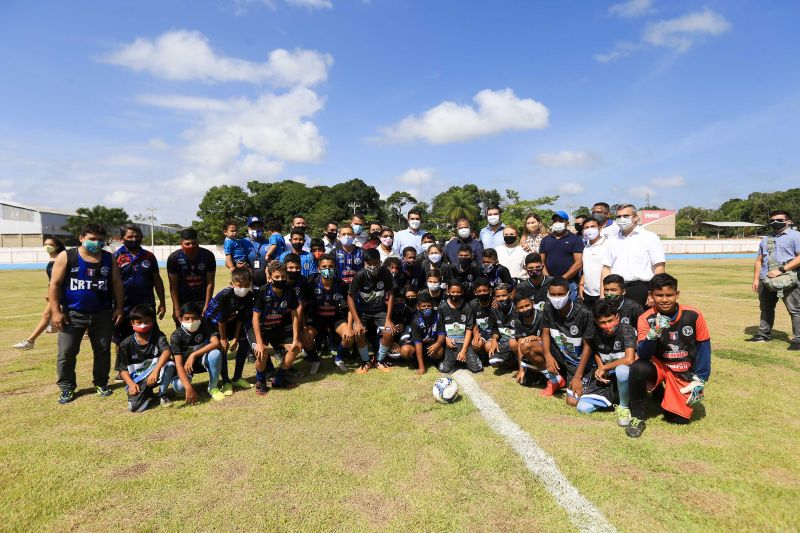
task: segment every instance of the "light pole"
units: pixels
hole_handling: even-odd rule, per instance
[[[353,201],[348,204],[348,208],[349,207],[353,209],[353,213],[355,216],[356,212],[356,209],[362,206],[361,205],[361,204],[357,202]]]
[[[151,236],[151,247],[155,246],[154,245],[154,214],[157,210],[157,209],[153,207],[146,208],[146,210],[150,212],[149,218],[150,222]]]

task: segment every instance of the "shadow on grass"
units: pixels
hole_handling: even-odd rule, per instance
[[[789,342],[789,337],[788,333],[781,331],[777,330],[773,330],[772,335],[773,341],[778,340]],[[749,326],[744,329],[745,334],[751,337],[758,333],[758,326]]]

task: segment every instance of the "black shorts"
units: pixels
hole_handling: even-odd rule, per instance
[[[577,372],[578,366],[573,364],[568,361],[557,351],[551,353],[558,364],[560,369],[560,373],[566,382],[566,389],[571,392],[569,388],[570,384]],[[584,389],[588,386],[590,379],[593,374],[593,367],[587,366],[582,379]]]
[[[615,377],[611,373],[611,379],[609,383],[603,383],[597,380],[592,370],[588,384],[584,383],[584,389],[581,398],[591,398],[602,402],[606,408],[612,407],[614,403],[619,403],[619,399],[617,394],[615,394],[617,390]]]
[[[277,350],[283,348],[283,345],[293,343],[293,331],[282,328],[277,328],[265,329],[261,328],[261,336],[264,343],[270,345]],[[247,338],[252,347],[256,344],[255,330],[251,328],[247,333]]]
[[[323,333],[327,334],[328,331],[335,333],[338,328],[343,324],[346,324],[346,320],[342,318],[314,317],[307,317],[306,320],[307,325],[315,328],[319,334]]]
[[[381,312],[377,313],[366,313],[360,314],[361,323],[363,324],[368,334],[373,334],[382,335],[384,326],[386,322],[387,316],[386,312]]]

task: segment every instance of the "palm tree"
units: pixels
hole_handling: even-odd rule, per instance
[[[463,189],[461,190],[456,190],[442,198],[440,209],[440,214],[454,225],[460,217],[465,217],[471,221],[476,220],[480,214],[480,207],[477,203],[473,195]]]

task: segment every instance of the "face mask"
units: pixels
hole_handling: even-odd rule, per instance
[[[534,268],[530,269],[527,269],[527,272],[530,278],[537,278],[541,276],[543,272],[543,268]]]
[[[238,297],[243,297],[250,293],[251,289],[250,287],[234,287],[234,294]]]
[[[373,232],[371,233],[370,234],[370,238],[373,240],[378,240],[380,237],[380,232]]]
[[[468,238],[471,234],[471,232],[469,228],[461,228],[457,230],[457,232],[458,236],[462,239],[464,239]]]
[[[134,239],[132,240],[124,240],[123,242],[125,246],[128,250],[137,250],[141,248],[142,239]]]
[[[198,247],[197,245],[181,245],[181,248],[185,255],[193,256],[197,251]]]
[[[456,305],[458,305],[462,299],[462,295],[449,295],[449,298],[452,303]]]
[[[48,254],[52,254],[54,253],[56,249],[55,246],[50,245],[46,245],[45,244],[44,249]]]
[[[409,268],[413,267],[416,261],[416,258],[408,260],[410,259],[404,259],[404,264]]]
[[[300,273],[296,271],[287,271],[287,276],[289,281],[296,281],[298,278]]]
[[[421,226],[421,220],[415,220],[409,220],[408,224],[411,229],[416,230]]]
[[[569,296],[567,295],[557,297],[548,295],[548,299],[555,309],[559,310],[563,308],[569,300]]]
[[[384,237],[380,239],[381,243],[386,247],[391,247],[391,246],[393,243],[393,238],[391,237]]]
[[[491,215],[487,217],[487,220],[490,226],[495,226],[499,224],[500,220],[500,219],[499,215]]]
[[[615,220],[620,229],[624,230],[628,228],[633,224],[633,220],[630,218],[619,218]]]
[[[508,245],[509,245],[513,244],[516,240],[516,236],[511,235],[507,235],[505,236],[504,237],[504,242]]]
[[[618,294],[614,294],[606,292],[605,294],[604,292],[604,298],[610,302],[614,302],[618,301],[621,297],[622,296]]]
[[[532,307],[524,311],[519,311],[520,316],[527,318],[532,317],[535,311],[534,307]]]
[[[427,252],[430,247],[431,247],[433,243],[422,243],[421,246],[423,250],[423,251]]]
[[[619,325],[619,320],[617,320],[610,324],[605,324],[601,326],[601,330],[608,335],[615,333]]]
[[[472,263],[473,262],[471,258],[459,258],[459,262],[462,268],[468,268]]]
[[[432,308],[429,308],[421,310],[422,315],[424,318],[428,318],[432,317],[433,311],[433,309]]]
[[[374,276],[378,272],[379,268],[379,266],[369,265],[365,265],[365,269],[369,274]]]
[[[287,284],[287,280],[273,280],[272,283],[273,288],[281,290],[285,289],[285,288]]]
[[[200,327],[201,323],[200,319],[195,321],[186,321],[181,323],[182,327],[188,332],[192,333],[197,331]]]
[[[350,235],[344,235],[339,237],[339,240],[343,246],[348,246],[348,247],[352,245],[354,241],[354,237]]]
[[[477,299],[482,302],[488,302],[491,298],[491,294],[489,293],[484,294],[476,295]]]
[[[320,273],[323,278],[328,279],[333,278],[335,274],[335,269],[331,269],[327,268],[329,269],[322,269],[321,268]]]
[[[437,293],[440,289],[440,283],[436,282],[430,282],[426,284],[430,292],[434,292]]]
[[[263,237],[263,230],[257,230],[249,229],[248,232],[249,236],[254,239]]]
[[[351,226],[355,234],[360,234],[363,228],[361,227],[363,226],[358,224],[354,224]]]
[[[106,243],[102,240],[92,241],[94,240],[86,240],[82,242],[84,247],[91,253],[96,253],[102,250]]]
[[[581,234],[583,231],[583,224],[577,223],[575,223],[574,226],[575,229],[578,234]]]
[[[602,225],[606,223],[608,219],[609,218],[605,215],[601,213],[592,213],[592,216]]]
[[[775,221],[769,223],[770,227],[775,231],[780,231],[784,229],[787,225],[787,223],[785,222],[781,222]]]
[[[138,333],[147,333],[151,331],[153,327],[153,324],[140,324],[136,325],[131,326],[133,330],[134,331]]]
[[[407,298],[406,301],[406,305],[411,308],[412,308],[416,307],[417,303],[417,299],[415,298]]]
[[[557,223],[553,223],[551,227],[552,231],[556,233],[560,233],[564,232],[566,228],[566,224],[562,222],[555,222]]]
[[[504,300],[498,301],[498,306],[501,311],[505,314],[506,314],[511,311],[512,305],[512,301],[508,299]]]
[[[583,232],[584,237],[591,241],[598,237],[599,233],[599,229],[593,227],[591,228],[584,229]]]
[[[312,252],[312,254],[315,259],[315,260],[319,261],[324,254],[324,251],[316,251]]]
[[[442,257],[440,254],[430,254],[428,257],[432,264],[437,264],[441,261]]]
[[[490,274],[493,270],[494,269],[494,265],[492,264],[482,264],[482,270],[484,274]]]
[[[336,232],[329,232],[325,234],[330,242],[334,242],[336,240],[337,234]]]
[[[304,242],[293,242],[292,244],[292,248],[297,251],[303,250],[302,249],[304,245]]]

